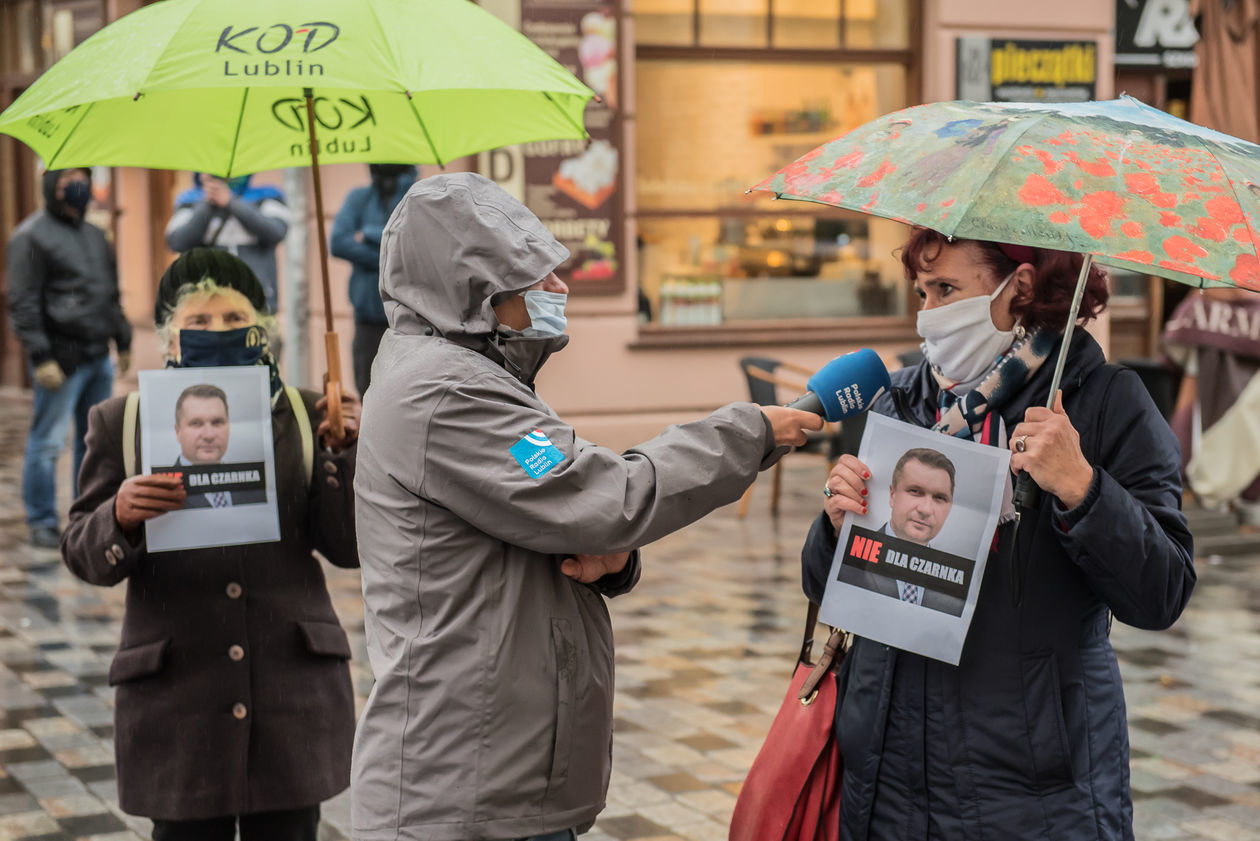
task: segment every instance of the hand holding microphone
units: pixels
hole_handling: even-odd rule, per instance
[[[823,419],[819,415],[791,407],[761,406],[762,411],[770,421],[774,431],[776,447],[791,447],[804,445],[807,440],[807,430],[817,431],[823,427]]]
[[[869,349],[862,349],[834,358],[808,380],[806,393],[784,407],[765,406],[761,407],[774,428],[777,446],[800,446],[806,442],[806,431],[822,429],[822,420],[836,422],[866,411],[877,397],[890,387],[889,374],[876,353]]]

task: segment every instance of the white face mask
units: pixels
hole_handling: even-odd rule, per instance
[[[565,310],[567,294],[537,290],[526,290],[523,295],[531,322],[531,326],[522,331],[522,335],[532,337],[546,337],[563,335],[567,325]]]
[[[923,338],[927,360],[946,378],[956,383],[967,384],[984,374],[991,368],[998,357],[1009,348],[1016,338],[1016,330],[1004,331],[998,329],[992,320],[991,304],[1002,292],[1013,276],[1013,271],[991,295],[979,295],[930,309],[920,310],[917,316],[917,332]]]

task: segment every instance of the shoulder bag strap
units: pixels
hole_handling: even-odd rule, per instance
[[[808,706],[816,696],[818,685],[827,673],[835,670],[843,660],[846,651],[845,640],[846,634],[842,629],[834,628],[817,662],[813,664],[809,661],[819,609],[811,600],[807,612],[806,624],[802,646],[797,665],[813,665],[813,669],[802,685],[798,693],[798,698],[803,706]]]
[[[286,384],[285,388],[301,439],[303,459],[304,477],[305,484],[309,488],[312,478],[314,462],[314,444],[309,415],[299,388]]]

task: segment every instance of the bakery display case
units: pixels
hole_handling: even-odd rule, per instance
[[[649,321],[664,326],[736,325],[769,321],[903,315],[907,304],[900,264],[892,251],[904,237],[904,225],[862,217],[797,216],[672,217],[640,220],[640,286],[649,304]]]

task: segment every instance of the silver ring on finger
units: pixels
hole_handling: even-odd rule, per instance
[[[832,490],[829,485],[824,485],[823,493],[824,497],[829,499],[834,495]]]
[[[1026,443],[1027,435],[1022,435],[1015,438],[1013,442],[1013,448],[1015,452],[1020,453],[1026,452]]]

